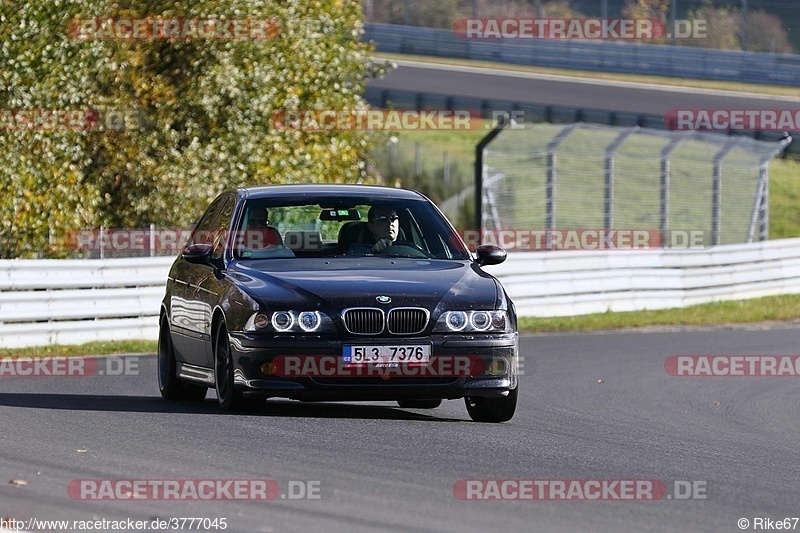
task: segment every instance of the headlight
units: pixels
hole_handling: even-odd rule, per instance
[[[306,311],[300,313],[298,319],[298,323],[301,329],[306,332],[314,332],[319,328],[321,321],[320,313],[315,311],[311,312]]]
[[[244,331],[251,332],[269,330],[279,333],[308,333],[331,332],[335,331],[335,326],[328,316],[318,311],[281,310],[270,313],[260,312],[253,314],[244,326]]]
[[[491,320],[488,312],[482,311],[476,311],[471,314],[470,319],[470,324],[475,331],[485,331],[489,329],[491,325]]]
[[[272,315],[271,323],[274,329],[279,332],[285,332],[290,330],[294,324],[294,316],[291,312],[281,311],[282,312],[277,312]]]
[[[445,323],[446,327],[452,331],[461,331],[467,326],[468,322],[468,317],[466,313],[461,311],[450,311],[445,314]]]
[[[435,332],[481,332],[490,333],[505,332],[509,331],[509,321],[506,311],[498,310],[480,310],[478,311],[449,311],[442,314],[438,320],[433,330]]]

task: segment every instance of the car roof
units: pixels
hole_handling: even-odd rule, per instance
[[[249,199],[288,197],[308,195],[313,196],[342,196],[370,198],[374,199],[421,200],[427,199],[421,194],[412,190],[388,187],[367,185],[333,184],[293,184],[291,185],[275,185],[246,187],[238,189],[239,194]]]

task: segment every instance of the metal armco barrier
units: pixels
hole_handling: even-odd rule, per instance
[[[800,86],[800,55],[720,50],[714,49],[607,41],[551,40],[545,39],[529,40],[523,39],[469,40],[460,38],[451,30],[438,29],[377,23],[365,23],[363,41],[374,41],[378,52],[410,54],[468,59],[571,69],[642,74],[671,77],[690,78],[792,86]]]

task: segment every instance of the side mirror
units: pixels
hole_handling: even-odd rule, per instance
[[[193,244],[186,247],[182,253],[182,258],[188,262],[194,264],[210,264],[213,248],[211,244],[202,243],[204,244]]]
[[[492,245],[481,245],[476,249],[478,266],[486,266],[499,264],[505,261],[507,257],[507,253],[503,248]]]

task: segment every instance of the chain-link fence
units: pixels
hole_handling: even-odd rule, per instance
[[[369,154],[369,159],[375,174],[384,185],[414,189],[424,194],[435,202],[439,203],[466,188],[471,188],[473,181],[473,167],[470,158],[464,156],[460,149],[455,153],[434,147],[418,140],[405,139],[401,136],[390,136],[385,141],[375,146]],[[468,226],[468,220],[464,220]]]
[[[784,149],[789,140],[776,143],[757,141],[746,137],[697,132],[673,132],[635,128],[619,128],[578,123],[567,125],[543,124],[517,125],[504,129],[484,151],[482,218],[482,228],[487,230],[640,229],[660,235],[664,246],[670,246],[669,236],[675,231],[693,235],[697,245],[706,246],[749,242],[768,239],[768,207],[769,161]],[[467,190],[443,203],[445,211],[451,218],[472,201]]]

